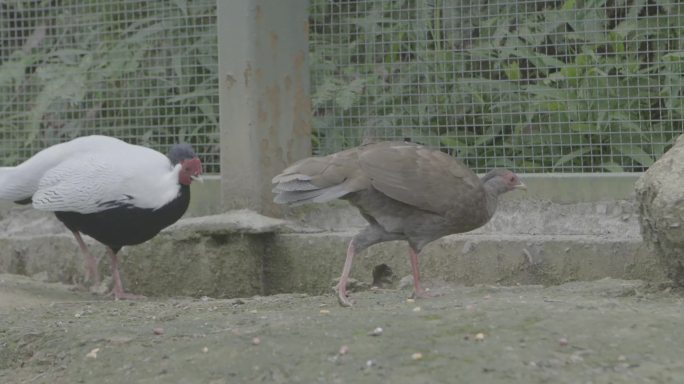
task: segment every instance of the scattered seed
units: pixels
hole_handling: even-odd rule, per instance
[[[484,341],[485,337],[485,334],[483,333],[477,333],[475,336],[475,340],[478,341]]]
[[[421,360],[423,357],[422,353],[418,352],[417,353],[413,353],[411,356],[412,360]]]
[[[561,347],[567,346],[568,344],[568,339],[564,337],[563,337],[559,339],[558,342]]]
[[[209,347],[204,346],[206,347],[203,347],[202,351],[203,353],[207,353],[209,349],[207,348]]]
[[[160,327],[156,327],[153,329],[153,333],[156,335],[163,335],[165,332],[164,328]]]
[[[90,358],[95,359],[97,358],[97,353],[99,352],[100,348],[95,348],[90,351],[90,352],[86,354],[86,358]]]
[[[255,345],[259,345],[261,342],[260,338],[257,336],[252,339],[252,344]]]
[[[405,302],[410,303],[415,303],[415,299],[411,298],[409,298],[405,300],[407,301]]]
[[[320,314],[325,315],[329,314],[330,312],[329,310],[325,309],[321,309],[319,312]]]
[[[419,312],[421,311],[421,307],[418,306],[413,308],[413,312]]]
[[[627,358],[623,355],[619,355],[617,359],[617,360],[622,362],[627,360]]]
[[[379,327],[376,327],[376,328],[368,334],[371,336],[379,336],[383,334],[383,328]]]
[[[342,345],[338,351],[339,355],[346,355],[349,351],[349,347],[346,345]]]

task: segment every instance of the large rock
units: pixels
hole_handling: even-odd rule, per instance
[[[639,206],[641,230],[644,240],[648,246],[652,248],[664,268],[666,273],[677,285],[684,286],[684,135],[680,135],[674,146],[649,168],[637,181],[635,185]]]

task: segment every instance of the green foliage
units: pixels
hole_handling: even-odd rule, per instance
[[[10,0],[0,5],[0,158],[4,165],[14,164],[49,145],[81,135],[93,133],[111,135],[165,151],[172,143],[185,142],[193,144],[205,163],[205,171],[218,173],[218,110],[216,30],[216,3],[210,0],[137,1],[69,0],[58,1]]]
[[[684,129],[684,5],[674,0],[568,0],[562,1],[392,0],[341,1],[313,0],[311,10],[311,50],[315,143],[322,154],[359,143],[364,134],[392,138],[408,137],[456,153],[479,172],[499,165],[526,172],[566,172],[643,171],[666,150]]]

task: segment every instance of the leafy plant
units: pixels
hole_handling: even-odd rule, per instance
[[[339,1],[313,0],[311,11],[311,53],[314,102],[314,125],[319,154],[358,144],[364,135],[393,139],[408,137],[458,155],[478,172],[501,165],[525,172],[570,172],[643,171],[668,148],[676,136],[684,132],[683,120],[684,49],[683,40],[684,6],[675,1],[637,0],[580,0],[517,2],[509,0],[478,1],[472,0],[393,0]]]
[[[11,0],[0,3],[0,157],[5,165],[15,164],[46,146],[85,134],[107,134],[166,151],[171,144],[178,142],[190,142],[202,158],[207,172],[218,172],[218,108],[216,28],[216,3],[208,0],[131,2],[127,1],[73,0],[59,1]]]

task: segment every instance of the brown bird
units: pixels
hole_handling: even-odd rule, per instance
[[[380,142],[360,146],[323,157],[312,157],[298,161],[273,178],[275,198],[274,202],[281,204],[299,204],[313,202],[325,202],[338,198],[344,199],[356,206],[369,225],[352,238],[348,247],[346,259],[337,289],[339,303],[343,306],[351,306],[351,302],[347,296],[346,287],[354,256],[373,244],[395,240],[408,240],[414,287],[413,297],[428,297],[420,285],[420,276],[417,256],[428,243],[447,235],[471,231],[487,223],[495,212],[499,195],[515,189],[527,189],[513,172],[505,169],[494,169],[480,179],[459,160],[442,152],[409,142]]]

